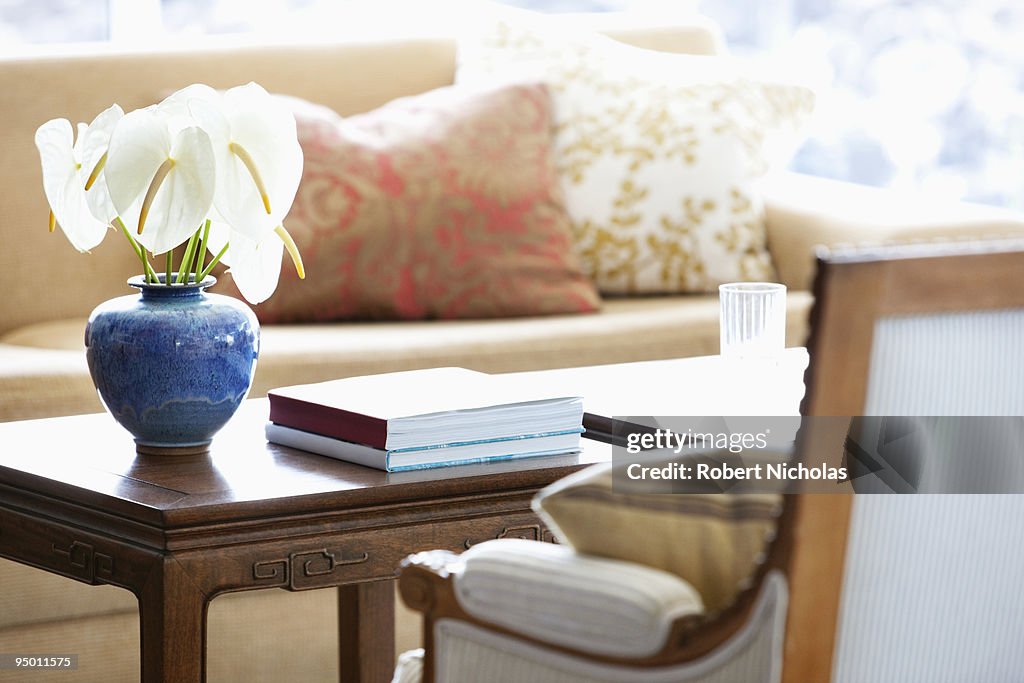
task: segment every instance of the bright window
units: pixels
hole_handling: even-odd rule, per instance
[[[107,0],[0,0],[0,44],[9,47],[20,44],[54,43],[88,41],[104,41],[110,39],[110,19]]]
[[[767,3],[756,0],[702,1],[700,9],[721,24],[734,53],[785,56],[792,65],[802,65],[819,87],[816,121],[810,137],[793,162],[794,169],[812,174],[1024,209],[1024,40],[1024,4],[1007,0],[789,0]]]
[[[646,11],[697,7],[720,24],[733,53],[755,57],[769,55],[810,80],[819,90],[817,113],[808,141],[794,158],[793,168],[803,172],[880,186],[896,187],[1024,209],[1024,40],[1024,3],[1005,0],[632,0],[504,0],[509,4],[546,11],[605,11],[640,6]],[[215,34],[244,33],[324,38],[365,35],[374,22],[389,24],[390,31],[417,30],[416,22],[382,10],[375,0],[13,0],[0,0],[0,45],[78,41],[145,41],[158,36],[178,40]],[[430,0],[421,0],[418,8],[429,7]],[[352,16],[363,18],[353,27]]]

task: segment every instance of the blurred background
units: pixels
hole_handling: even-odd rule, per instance
[[[1024,210],[1024,39],[1024,3],[1012,0],[665,0],[506,0],[507,4],[545,12],[601,12],[625,10],[648,13],[654,20],[671,21],[672,14],[700,12],[717,20],[734,55],[771,60],[781,69],[815,87],[819,93],[817,113],[807,139],[790,166],[804,173]],[[163,39],[181,45],[215,36],[233,34],[280,39],[325,39],[361,33],[376,10],[390,33],[402,32],[402,17],[374,9],[374,0],[19,0],[0,0],[0,51],[8,54],[71,42],[152,43]],[[360,31],[351,30],[353,12],[360,17]],[[440,17],[442,21],[457,22],[457,17]]]

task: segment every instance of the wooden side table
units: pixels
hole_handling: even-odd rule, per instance
[[[216,439],[210,456],[172,458],[135,455],[132,439],[105,414],[0,424],[0,556],[91,584],[111,584],[133,591],[140,604],[142,681],[182,683],[205,680],[206,612],[209,601],[225,592],[274,588],[298,590],[338,586],[339,597],[341,680],[348,682],[388,682],[393,670],[394,609],[392,580],[401,560],[410,553],[442,547],[456,551],[495,537],[551,538],[529,506],[536,490],[588,464],[609,457],[610,448],[590,442],[582,455],[390,474],[266,443],[262,434],[268,403],[251,400]]]

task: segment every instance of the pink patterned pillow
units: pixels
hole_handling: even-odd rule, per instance
[[[276,294],[255,309],[263,323],[370,319],[478,318],[595,311],[600,301],[593,284],[583,275],[575,253],[552,157],[552,115],[549,94],[541,84],[514,84],[483,91],[449,87],[394,101],[370,113],[344,118],[324,107],[293,99],[305,164],[301,185],[286,224],[303,254],[308,278],[300,282],[287,263]]]

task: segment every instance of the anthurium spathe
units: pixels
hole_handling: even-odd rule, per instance
[[[111,221],[116,215],[107,190],[104,171],[105,152],[111,133],[123,115],[121,108],[114,104],[95,118],[90,125],[79,124],[76,141],[68,119],[54,119],[41,125],[35,134],[35,143],[40,153],[44,190],[51,212],[51,223],[57,223],[74,247],[83,252],[92,249],[102,241]]]
[[[155,111],[166,120],[172,134],[190,126],[201,126],[201,122],[196,119],[190,108],[190,103],[197,100],[201,100],[216,108],[220,107],[221,94],[210,86],[202,84],[192,84],[173,93],[154,107]]]
[[[109,225],[118,214],[110,198],[106,180],[105,166],[110,139],[113,131],[124,115],[123,109],[115,104],[97,116],[80,137],[80,159],[81,163],[80,176],[87,174],[84,185],[87,203],[94,217]]]
[[[105,172],[111,200],[121,219],[136,235],[137,241],[154,254],[167,252],[188,239],[205,220],[212,205],[216,176],[213,150],[208,134],[197,126],[189,126],[172,133],[167,117],[153,108],[137,110],[124,116],[112,134],[108,151]]]
[[[297,137],[294,116],[282,101],[271,96],[258,84],[250,83],[226,90],[217,102],[211,96],[209,89],[195,88],[188,99],[190,112],[210,136],[216,158],[217,175],[214,202],[218,212],[234,231],[259,244],[282,223],[292,204],[302,174],[303,156]]]
[[[261,303],[273,294],[278,284],[284,250],[288,250],[300,278],[304,279],[305,275],[302,261],[294,242],[282,225],[261,240],[254,240],[230,227],[223,221],[215,220],[212,224],[206,247],[226,265],[239,291],[246,300],[253,304]]]

